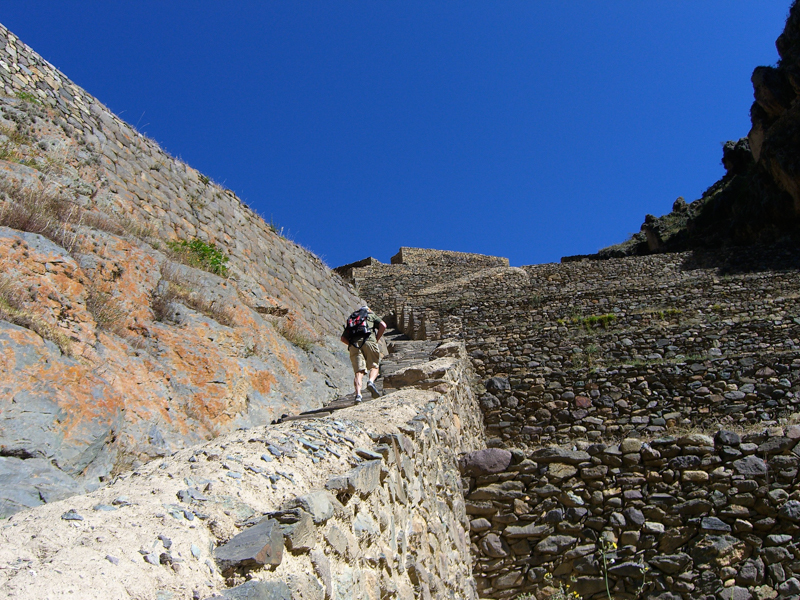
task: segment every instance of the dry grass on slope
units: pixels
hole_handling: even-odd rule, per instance
[[[62,353],[68,356],[72,356],[71,341],[65,334],[35,315],[26,310],[19,290],[8,277],[0,276],[0,320],[4,320],[18,326],[26,328],[34,332],[44,339],[53,342],[58,346]]]

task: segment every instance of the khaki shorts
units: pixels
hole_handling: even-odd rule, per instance
[[[366,372],[374,368],[379,368],[380,353],[377,342],[371,341],[367,341],[360,349],[353,346],[349,346],[350,359],[354,372]]]

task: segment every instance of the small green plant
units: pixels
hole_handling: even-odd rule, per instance
[[[603,574],[606,591],[609,600],[614,600],[610,592],[608,573],[608,563],[613,561],[610,556],[611,554],[616,552],[617,546],[616,542],[612,542],[605,538],[603,538],[601,544],[601,551],[603,566]]]
[[[204,185],[208,185],[210,182],[210,178],[202,174],[199,175],[199,179]]]
[[[533,309],[541,307],[543,300],[542,295],[534,294],[522,300],[522,306],[527,309]]]
[[[617,319],[616,315],[609,313],[608,314],[594,315],[584,318],[579,324],[583,326],[587,330],[591,329],[598,325],[605,329]]]
[[[585,317],[573,314],[568,319],[562,318],[557,320],[558,325],[564,325],[569,322],[582,328],[588,332],[599,326],[605,329],[617,319],[616,315],[609,313],[610,314],[593,315]]]
[[[717,303],[718,304],[713,304],[710,308],[710,310],[714,312],[719,313],[723,311],[723,306]]]
[[[267,225],[270,230],[281,238],[285,239],[283,232],[284,228],[280,226],[274,221],[272,217],[271,217],[269,222],[267,222]]]
[[[15,95],[19,99],[24,101],[41,105],[41,102],[35,94],[23,91],[17,91]]]
[[[553,595],[549,596],[550,600],[580,600],[580,595],[577,591],[569,590],[570,585],[569,581],[565,587],[564,582],[559,582],[558,587]],[[551,573],[546,573],[544,576],[545,583],[552,586],[555,584]],[[537,597],[531,594],[518,596],[515,600],[535,600]],[[574,577],[570,580],[574,582]]]
[[[183,240],[171,241],[167,242],[168,247],[175,253],[176,257],[186,264],[199,268],[223,277],[227,277],[228,273],[228,269],[225,264],[230,260],[215,244],[209,244],[195,237],[192,241]]]
[[[597,355],[600,354],[600,347],[595,344],[589,344],[585,350],[586,358],[588,367],[594,366],[596,359]]]

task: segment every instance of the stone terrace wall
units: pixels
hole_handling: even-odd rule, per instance
[[[487,268],[508,266],[508,259],[468,253],[401,247],[399,251],[391,260],[392,265],[387,265],[370,258],[343,266],[336,269],[346,280],[352,283],[360,294],[369,297],[370,306],[377,314],[381,315],[394,325],[396,320],[394,316],[397,304],[404,298],[423,289],[447,280],[460,278],[466,273],[478,272]]]
[[[768,425],[797,411],[800,380],[800,311],[796,269],[719,274],[715,268],[686,268],[693,256],[684,254],[474,272],[418,291],[396,305],[399,326],[414,337],[457,337],[465,341],[479,375],[489,382],[489,393],[481,399],[491,445],[565,443],[574,438],[598,439],[602,435],[622,436],[636,430],[642,435],[658,435],[670,426],[710,426],[717,422],[741,425],[760,423]]]
[[[539,598],[551,596],[559,587],[584,597],[606,598],[606,580],[614,598],[784,598],[800,595],[800,494],[798,478],[800,426],[770,429],[744,436],[721,430],[713,437],[697,434],[656,438],[647,443],[628,437],[618,444],[579,442],[575,450],[552,447],[526,452],[495,449],[467,455],[462,462],[475,563],[473,568],[481,598],[512,598],[522,592],[532,592]]]
[[[395,320],[393,316],[398,302],[408,294],[412,294],[424,288],[437,283],[449,274],[454,277],[459,277],[464,273],[465,267],[439,267],[411,265],[396,265],[374,264],[369,266],[352,269],[352,281],[357,291],[362,296],[368,298],[370,307],[378,314],[389,320],[393,325]],[[469,270],[479,271],[481,267],[466,267]]]
[[[470,383],[474,376],[461,344],[444,344],[434,351],[431,361],[409,366],[393,375],[395,392],[319,419],[301,420],[229,433],[205,445],[181,451],[122,476],[104,489],[13,516],[0,530],[0,596],[12,598],[42,598],[57,588],[81,598],[260,598],[318,600],[477,599],[472,573],[468,524],[457,454],[485,446],[478,408]]]
[[[505,258],[469,253],[405,247],[401,247],[396,255],[391,258],[391,264],[423,265],[432,266],[463,266],[486,267],[509,266],[509,261]]]
[[[606,598],[606,577],[614,598],[650,597],[663,599],[795,597],[799,592],[800,549],[796,547],[800,517],[798,427],[794,425],[800,404],[800,299],[797,252],[771,248],[738,255],[727,251],[509,268],[426,273],[426,287],[396,288],[397,325],[415,339],[462,339],[488,391],[480,398],[490,449],[466,455],[462,463],[479,595],[486,598],[513,598],[527,591],[546,598],[561,589],[585,597]],[[365,276],[361,288],[369,300],[372,281]]]
[[[95,98],[76,85],[0,24],[0,85],[6,95],[32,98],[61,115],[60,123],[66,132],[92,151],[101,154],[102,185],[80,198],[82,202],[154,230],[159,238],[166,240],[199,238],[222,248],[231,257],[230,266],[244,300],[254,306],[269,310],[276,307],[293,309],[317,332],[338,336],[340,325],[360,299],[314,255],[282,237],[231,192],[211,182],[199,172],[162,151],[156,143],[140,134],[113,114]]]

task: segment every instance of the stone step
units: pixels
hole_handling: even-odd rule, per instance
[[[410,340],[403,334],[393,329],[386,332],[385,336],[390,354],[381,360],[380,374],[375,383],[377,387],[383,394],[395,388],[384,388],[383,383],[385,376],[393,374],[405,367],[430,360],[432,352],[441,343],[437,341],[416,341]],[[356,405],[354,392],[344,396],[340,396],[322,408],[307,411],[294,415],[283,415],[272,423],[323,418],[329,416],[338,410]],[[372,398],[370,392],[364,388],[362,403],[368,403]]]

